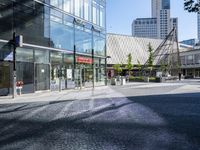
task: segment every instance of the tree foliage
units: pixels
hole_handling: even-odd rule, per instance
[[[184,9],[188,11],[189,12],[196,12],[200,13],[200,1],[198,0],[184,0]]]
[[[122,71],[122,67],[121,66],[123,65],[119,64],[115,64],[114,66],[113,64],[113,68],[116,72],[118,76]]]
[[[142,74],[141,70],[142,72],[142,66],[139,60],[137,60],[137,67],[139,74],[140,77]]]
[[[129,77],[130,75],[130,71],[132,70],[133,66],[132,61],[132,57],[131,53],[128,54],[127,65],[125,67],[128,71],[129,73]]]
[[[148,58],[148,67],[152,68],[153,66],[153,49],[151,45],[151,43],[149,43],[148,46],[149,57]]]

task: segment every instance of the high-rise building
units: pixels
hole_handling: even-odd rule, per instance
[[[200,42],[200,14],[197,14],[197,23],[198,23],[197,27],[198,29],[197,28],[198,32],[198,39]]]
[[[87,87],[99,85],[105,85],[106,77],[105,69],[106,59],[106,52],[105,45],[106,41],[105,10],[106,0],[8,0],[0,0],[0,95],[6,95],[12,93],[13,74],[16,75],[17,81],[23,81],[22,93],[29,93],[48,90],[52,91],[60,89],[66,89],[83,86]],[[16,49],[16,53],[13,53],[14,50],[13,33],[17,35],[23,35],[23,46]],[[16,67],[13,69],[14,63]]]
[[[170,18],[170,0],[152,0],[151,4],[152,10],[151,12],[152,18],[137,18],[137,19],[133,21],[132,26],[132,35],[134,36],[141,37],[145,37],[154,38],[163,39],[166,37],[173,27],[177,27],[178,26],[177,21],[178,23],[177,19]],[[153,25],[151,24],[145,24],[141,24],[141,27],[140,25],[134,23],[137,23],[137,20],[140,20],[140,22],[147,22],[144,20],[150,20],[152,19],[152,21],[156,19],[156,27],[156,31],[153,31],[155,28],[149,27]],[[148,34],[150,33],[154,33],[154,34]],[[155,36],[155,32],[157,35]],[[153,30],[151,31],[148,30]],[[155,27],[155,23],[154,26]]]
[[[157,19],[155,18],[136,18],[138,19],[134,20],[133,24],[134,28],[132,31],[132,35],[139,35],[136,37],[145,37],[149,38],[147,37],[155,38],[156,40],[157,36]]]

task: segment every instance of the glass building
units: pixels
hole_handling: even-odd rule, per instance
[[[105,47],[106,39],[106,21],[105,0],[8,0],[1,0],[0,3],[0,95],[7,95],[12,93],[13,61],[13,58],[16,57],[16,73],[17,81],[23,81],[24,85],[22,89],[22,93],[31,93],[39,91],[65,89],[73,88],[82,86],[87,87],[94,86],[105,85],[105,80],[106,74],[105,70],[106,58],[106,51]],[[23,47],[17,48],[16,51],[16,55],[13,55],[13,32],[17,35],[23,35]]]

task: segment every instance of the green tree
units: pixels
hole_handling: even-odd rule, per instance
[[[130,73],[133,67],[132,61],[132,57],[131,53],[128,54],[127,65],[125,67],[128,71],[129,76],[130,78]]]
[[[113,68],[117,74],[118,76],[122,71],[122,67],[121,66],[123,65],[119,64],[115,64],[114,66],[113,64]]]
[[[142,76],[142,66],[139,60],[137,58],[137,67],[139,74],[139,76]]]
[[[163,59],[160,63],[160,70],[162,73],[162,74],[166,72],[166,65]]]
[[[184,9],[188,11],[189,12],[196,12],[200,13],[200,1],[196,0],[184,0]]]
[[[147,67],[149,68],[146,68],[150,71],[150,75],[153,68],[153,49],[151,45],[151,43],[149,43],[148,46],[148,53],[149,53]]]

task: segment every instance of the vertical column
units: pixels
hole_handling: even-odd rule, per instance
[[[15,98],[16,94],[16,36],[14,31],[13,34],[13,91],[12,95],[13,93],[13,98]]]
[[[92,84],[94,89],[95,85],[95,71],[94,58],[94,49],[92,49],[92,68],[93,72],[92,70],[93,74],[93,83]]]
[[[74,44],[74,53],[73,57],[75,58],[73,58],[74,60],[73,64],[74,68],[73,75],[73,79],[75,82],[75,77],[76,63],[76,46]]]

